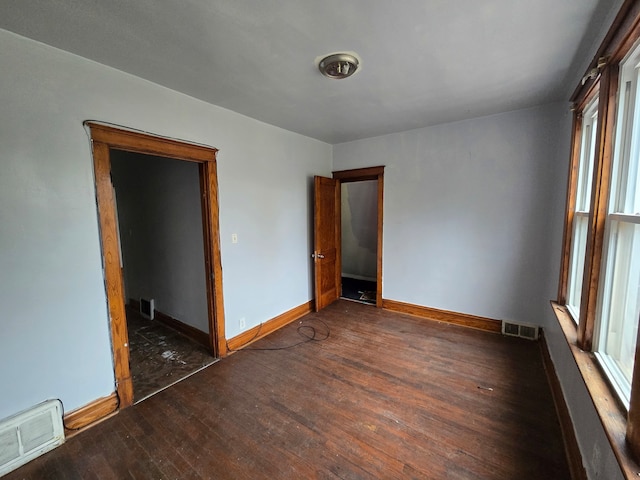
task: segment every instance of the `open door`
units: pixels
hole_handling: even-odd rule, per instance
[[[315,310],[318,311],[335,301],[340,296],[341,274],[339,249],[340,243],[340,233],[338,227],[340,223],[340,198],[339,181],[335,179],[315,176],[314,205],[314,251],[313,255],[315,270]]]

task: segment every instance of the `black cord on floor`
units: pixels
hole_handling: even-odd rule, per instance
[[[276,351],[289,349],[310,342],[318,342],[326,340],[330,337],[330,328],[323,320],[317,319],[312,319],[323,324],[326,329],[326,332],[319,332],[314,326],[305,324],[301,322],[297,329],[297,333],[305,339],[303,340],[289,345],[277,347],[267,347],[263,348],[249,347],[236,350],[228,350],[232,352],[253,351]],[[248,344],[256,338],[257,338],[257,333],[253,339],[246,343]],[[262,327],[261,323],[259,331]]]
[[[264,323],[260,323],[256,332],[252,338],[244,343],[243,345],[247,345],[251,343],[257,339],[262,329]],[[228,353],[229,352],[237,352],[242,350],[240,349],[232,349],[230,348],[227,340],[225,340],[226,345]]]

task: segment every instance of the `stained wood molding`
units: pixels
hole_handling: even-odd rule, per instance
[[[227,344],[229,353],[243,348],[273,332],[313,311],[315,301],[311,300],[269,320],[262,324],[252,328],[228,340]]]
[[[210,341],[209,334],[179,320],[158,310],[154,310],[154,319],[181,333],[181,334],[202,345],[209,350],[210,348]],[[131,308],[137,311],[139,311],[140,304],[138,300],[130,299],[128,303]]]
[[[332,172],[333,178],[338,180],[342,183],[377,180],[377,214],[376,218],[377,226],[377,247],[376,256],[377,260],[376,269],[376,307],[380,308],[383,307],[382,289],[383,248],[383,222],[384,180],[384,166],[375,166],[355,169],[336,171]],[[341,233],[341,221],[335,226]],[[338,258],[341,259],[341,247]],[[339,204],[343,200],[339,196]],[[337,192],[340,196],[340,187]],[[337,242],[340,247],[342,242]],[[338,272],[341,272],[341,266]]]
[[[544,335],[544,331],[541,331],[540,340],[540,349],[544,367],[552,395],[558,419],[560,424],[567,460],[571,474],[571,480],[588,480],[587,474],[582,461],[582,457],[576,435],[565,398],[563,394],[558,375],[550,355],[549,348]]]
[[[110,151],[114,149],[199,163],[200,191],[202,199],[203,237],[205,261],[207,300],[209,319],[209,347],[214,357],[223,357],[226,353],[224,326],[223,286],[219,231],[219,215],[216,158],[217,149],[157,136],[147,133],[109,126],[99,122],[85,121],[84,125],[90,128],[93,152],[95,184],[105,281],[109,311],[115,376],[120,409],[133,405],[133,388],[129,363],[128,336],[126,321],[122,272],[118,239],[117,222],[114,206]]]
[[[343,183],[350,182],[372,180],[377,180],[380,176],[384,174],[384,166],[377,166],[373,167],[368,167],[356,169],[333,171],[332,174],[333,178],[341,180]]]
[[[497,320],[483,317],[437,309],[383,298],[382,307],[388,310],[412,315],[431,320],[439,321],[468,327],[497,333],[501,333],[501,322]]]
[[[632,452],[625,437],[627,425],[627,413],[604,375],[594,355],[579,348],[577,342],[577,328],[566,307],[560,305],[555,302],[551,302],[552,307],[563,333],[597,413],[624,477],[628,479],[637,478],[637,474],[640,470],[640,464],[634,460]]]
[[[108,396],[100,398],[84,406],[65,414],[64,417],[65,434],[67,437],[72,436],[80,430],[108,417],[109,416],[118,412],[119,400],[115,392]]]

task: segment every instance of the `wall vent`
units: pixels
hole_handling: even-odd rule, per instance
[[[48,400],[29,409],[0,421],[0,477],[63,443],[65,438],[62,417],[62,403],[58,400]]]
[[[502,335],[513,336],[524,338],[531,340],[537,340],[539,333],[539,327],[535,326],[510,322],[502,321]]]
[[[140,307],[140,314],[144,317],[150,319],[154,319],[154,314],[155,310],[154,303],[154,299],[145,299],[141,298],[139,303]]]

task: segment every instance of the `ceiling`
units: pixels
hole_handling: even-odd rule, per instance
[[[0,27],[260,120],[331,144],[564,100],[597,47],[588,35],[602,29],[604,18],[620,6],[621,0],[344,0],[1,0],[0,5]],[[343,81],[324,78],[315,67],[319,56],[339,51],[353,51],[361,58],[361,70]]]

